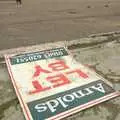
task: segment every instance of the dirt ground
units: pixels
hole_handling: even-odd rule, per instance
[[[17,8],[14,0],[12,1],[4,0],[0,1],[0,50],[4,49],[22,46],[24,46],[43,43],[47,42],[63,40],[70,40],[77,39],[83,37],[85,37],[92,34],[108,32],[115,31],[119,31],[120,29],[120,0],[22,0],[23,5],[22,6],[22,7]]]
[[[112,32],[116,31],[120,31],[120,0],[22,0],[23,4],[17,8],[15,1],[7,0],[0,0],[0,57],[3,50],[10,48],[14,48],[32,45],[37,45],[41,43],[55,42],[63,40],[62,44],[66,43],[66,47],[70,42],[72,43],[68,48],[78,62],[91,65],[96,71],[98,73],[111,82],[116,90],[120,90],[120,33],[100,36],[97,37],[95,36],[87,38],[82,38],[94,34]],[[0,60],[0,120],[25,120],[25,119],[14,90],[6,67],[4,59],[1,57]],[[120,120],[120,97],[103,103],[68,117],[63,120]],[[69,41],[74,39],[79,39],[76,41]],[[43,48],[47,47],[47,45],[43,45]],[[34,50],[34,46],[30,48]],[[9,49],[7,52],[11,52]],[[12,52],[16,52],[14,49]],[[39,49],[39,46],[36,47]]]

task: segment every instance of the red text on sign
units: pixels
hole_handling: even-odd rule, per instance
[[[32,84],[34,88],[35,89],[29,92],[32,94],[48,90],[54,88],[58,87],[68,84],[72,83],[71,82],[70,78],[69,80],[69,75],[75,75],[77,74],[79,78],[84,78],[84,79],[88,78],[88,75],[86,73],[79,69],[72,70],[66,71],[68,72],[62,72],[63,70],[65,70],[70,69],[68,65],[66,65],[64,61],[56,61],[56,62],[48,64],[48,67],[52,70],[48,70],[44,69],[39,65],[35,66],[35,74],[34,72],[33,78],[39,77],[40,75],[44,73],[44,74],[48,74],[48,78],[47,76],[45,80],[46,81],[48,82],[52,85],[48,86],[44,86],[43,88],[43,85],[39,82],[41,81],[37,80],[32,81]],[[57,75],[49,75],[51,73],[58,72],[61,71],[62,73],[58,73]]]

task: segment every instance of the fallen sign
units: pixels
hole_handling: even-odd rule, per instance
[[[5,55],[5,58],[9,73],[14,87],[22,108],[25,116],[27,120],[45,120],[43,119],[52,120],[58,120],[90,107],[97,104],[118,96],[120,95],[120,92],[114,90],[109,82],[105,79],[100,76],[92,70],[77,62],[74,59],[67,50],[66,48],[62,47],[61,48],[57,48],[45,50],[37,52],[26,53],[24,54],[19,54]]]

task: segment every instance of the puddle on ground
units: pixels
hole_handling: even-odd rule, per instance
[[[89,46],[83,48],[79,48],[71,50],[71,52],[74,58],[79,62],[90,65],[90,67],[94,69],[94,70],[105,78],[109,80],[113,85],[113,86],[116,90],[120,90],[120,47],[120,43],[115,41],[111,41],[103,44],[97,44],[93,46],[89,47]],[[0,119],[3,120],[15,120],[19,118],[19,120],[23,120],[25,119],[24,117],[14,90],[7,71],[6,65],[3,63],[1,64],[0,65]],[[66,118],[63,120],[97,120],[118,120],[120,116],[120,97],[118,97],[116,98],[100,104],[93,107],[80,112]]]

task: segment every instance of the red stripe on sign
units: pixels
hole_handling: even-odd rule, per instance
[[[58,115],[54,117],[48,118],[48,120],[58,120],[73,114],[74,113],[76,113],[86,108],[91,107],[97,104],[105,101],[114,97],[116,97],[120,95],[120,92],[115,92],[113,93],[112,93],[108,95],[98,99],[90,102],[78,107],[72,109],[72,110],[59,114]]]
[[[31,120],[29,114],[27,110],[24,102],[20,93],[18,89],[14,78],[12,73],[10,61],[9,56],[5,56],[5,60],[8,67],[8,69],[10,76],[11,79],[14,87],[19,100],[21,105],[22,105],[23,110],[26,114],[25,115],[27,118],[27,120]]]

